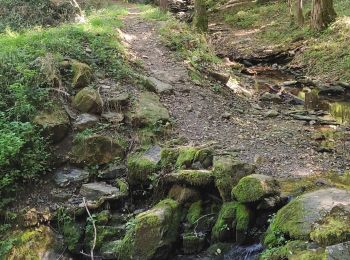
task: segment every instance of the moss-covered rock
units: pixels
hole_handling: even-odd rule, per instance
[[[42,259],[46,252],[51,249],[54,243],[54,234],[50,228],[45,226],[41,226],[34,229],[29,229],[19,233],[15,235],[16,239],[14,240],[15,244],[10,252],[3,259],[15,260],[20,259],[33,259],[37,260]]]
[[[311,240],[315,241],[321,245],[326,246],[332,245],[350,240],[350,208],[346,209],[341,206],[337,206],[331,210],[331,211],[327,216],[314,226],[313,230],[310,234]]]
[[[340,205],[346,208],[350,207],[350,192],[334,188],[328,188],[304,194],[298,197],[279,210],[270,225],[265,235],[264,242],[265,245],[272,246],[278,245],[281,237],[285,237],[296,240],[310,240],[311,238],[310,234],[312,233],[314,238],[321,242],[332,241],[335,237],[335,242],[342,237],[344,225],[342,220],[339,226],[339,218],[342,219],[341,215],[337,216],[327,215],[335,208]],[[325,230],[328,226],[331,230]]]
[[[196,157],[196,155],[198,151],[198,149],[194,147],[181,147],[179,150],[179,155],[176,161],[176,167],[179,168],[190,168]]]
[[[80,238],[81,240],[83,234],[82,229],[80,226],[71,219],[67,219],[65,220],[64,220],[62,225],[61,228],[61,232],[63,235],[65,245],[66,243],[67,248],[70,252],[77,253],[79,253],[80,249]]]
[[[212,172],[207,170],[180,170],[180,171],[173,173],[168,174],[164,176],[164,181],[166,182],[179,184],[183,184],[193,186],[197,186],[201,187],[205,186],[212,185],[214,180]]]
[[[80,164],[86,164],[91,165],[100,164],[98,165],[106,164],[117,158],[124,158],[126,149],[124,142],[119,139],[104,135],[94,134],[95,135],[85,136],[75,140],[72,149],[72,158],[73,162]]]
[[[250,217],[250,213],[248,208],[243,204],[236,202],[225,202],[222,206],[220,211],[216,222],[212,230],[212,242],[236,241],[240,243],[243,243],[247,232],[249,227]]]
[[[278,182],[273,178],[269,176],[258,174],[253,174],[242,178],[238,183],[232,190],[232,197],[242,203],[253,202],[258,201],[265,197],[276,195],[280,194],[280,188]]]
[[[224,156],[215,156],[213,164],[213,171],[215,179],[215,185],[217,188],[223,201],[231,201],[231,195],[232,187],[236,185],[240,179],[248,175],[252,174],[255,170],[255,165],[250,164],[242,162],[238,160],[232,156],[228,155]]]
[[[187,222],[191,225],[194,225],[199,218],[200,218],[203,211],[202,202],[203,201],[199,201],[192,203],[187,213],[186,218]]]
[[[173,185],[168,194],[168,197],[176,201],[181,204],[184,204],[188,202],[192,202],[197,201],[200,199],[200,195],[199,192],[192,188],[190,188],[183,186],[175,184],[176,185]]]
[[[198,150],[195,156],[195,162],[199,162],[203,168],[208,168],[212,166],[213,164],[214,153],[212,149],[208,148],[205,148]]]
[[[309,245],[306,241],[298,240],[288,241],[285,245],[273,248],[270,248],[261,253],[260,258],[262,260],[275,260],[286,259],[290,259],[294,256],[299,255],[300,252],[307,250]]]
[[[163,148],[161,151],[161,166],[166,169],[172,169],[175,165],[176,162],[179,155],[179,149],[175,148]]]
[[[122,229],[118,227],[112,226],[96,225],[96,238],[95,249],[98,250],[107,242],[120,238],[123,233],[124,233],[124,229]],[[94,230],[93,226],[91,222],[88,222],[88,223],[85,229],[84,247],[86,251],[90,250],[93,244],[94,238]]]
[[[105,225],[110,221],[112,216],[110,211],[108,210],[104,210],[94,215],[95,224],[98,225]]]
[[[153,127],[160,123],[168,122],[170,118],[168,110],[166,109],[160,101],[157,95],[150,92],[144,92],[140,94],[140,95],[130,115],[131,120],[133,125],[138,127],[142,127],[147,126]]]
[[[178,236],[178,230],[180,221],[179,206],[177,202],[169,198],[158,203],[156,206],[149,210],[136,216],[135,220],[129,223],[130,228],[123,239],[109,243],[103,246],[101,250],[103,256],[113,257],[120,260],[129,259],[163,259],[167,257],[172,247]]]
[[[184,254],[194,254],[198,253],[202,251],[205,245],[205,236],[202,234],[198,234],[191,232],[183,235],[182,240],[182,246]]]
[[[76,60],[72,60],[71,62],[71,66],[73,75],[72,82],[72,86],[75,88],[83,88],[88,86],[91,81],[93,73],[92,74],[92,70],[89,65],[80,62]]]
[[[70,121],[68,116],[65,110],[60,105],[56,104],[50,110],[42,111],[34,118],[33,122],[43,128],[44,135],[49,137],[55,143],[61,141],[67,134],[69,130],[70,126]]]
[[[128,158],[128,171],[127,175],[129,184],[132,185],[148,185],[150,182],[150,178],[152,175],[157,173],[159,167],[157,162],[144,155],[143,153],[135,153],[137,154],[130,155]]]
[[[99,114],[102,112],[103,102],[101,97],[97,90],[90,88],[84,88],[78,92],[74,98],[73,103],[76,108],[80,111],[84,113],[90,113]]]

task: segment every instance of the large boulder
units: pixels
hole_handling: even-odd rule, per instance
[[[335,188],[328,188],[304,194],[298,197],[279,210],[269,227],[264,239],[264,243],[268,245],[273,245],[277,244],[279,237],[282,236],[292,239],[307,240],[313,240],[324,245],[329,245],[346,241],[349,239],[350,227],[349,219],[350,201],[350,192]]]
[[[179,204],[171,199],[167,199],[160,202],[151,209],[136,216],[135,220],[130,223],[130,228],[123,239],[121,240],[114,241],[104,245],[101,250],[102,256],[106,258],[113,258],[121,260],[128,259],[167,259],[172,248],[178,237],[178,230],[180,222]]]
[[[264,175],[258,174],[253,174],[242,178],[238,183],[232,190],[232,197],[242,203],[256,202],[266,197],[280,194],[280,190],[279,183],[272,177]]]
[[[93,73],[92,74],[92,70],[89,65],[80,62],[76,60],[72,60],[71,62],[71,66],[73,75],[72,82],[72,86],[75,88],[83,88],[88,86],[91,81]]]
[[[103,102],[100,95],[98,91],[94,89],[86,87],[79,91],[74,98],[73,101],[74,106],[80,111],[84,113],[88,113],[99,114],[102,112]]]
[[[223,201],[231,201],[231,193],[232,187],[236,185],[240,179],[244,177],[253,173],[256,169],[255,165],[249,164],[238,160],[232,156],[228,155],[224,156],[215,156],[213,166],[213,172],[215,180],[215,185],[217,188]]]
[[[46,136],[50,137],[51,140],[55,143],[56,143],[62,140],[67,134],[69,130],[70,126],[70,121],[68,115],[64,109],[59,105],[55,105],[52,109],[45,111],[40,112],[34,119],[34,123],[42,127]]]
[[[131,120],[134,126],[142,127],[145,126],[150,126],[152,127],[160,123],[168,122],[170,118],[168,110],[166,109],[160,101],[157,95],[150,92],[143,92],[139,97],[135,105],[131,114],[130,113]]]
[[[114,138],[108,136],[96,134],[88,136],[84,136],[75,140],[72,149],[72,159],[74,163],[83,164],[93,165],[98,164],[106,164],[118,157],[122,159],[125,155],[125,149],[126,151],[125,143],[120,140],[122,139]]]

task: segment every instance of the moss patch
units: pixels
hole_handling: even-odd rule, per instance
[[[179,168],[190,168],[196,157],[196,155],[198,151],[198,149],[193,147],[181,147],[179,151],[179,155],[176,162],[176,167]]]
[[[179,155],[179,150],[176,148],[163,148],[161,152],[161,163],[162,167],[168,169],[172,169],[175,165],[176,162]]]
[[[203,170],[180,170],[179,172],[168,174],[164,177],[166,182],[170,182],[180,184],[184,184],[194,186],[207,186],[212,184],[214,179],[211,171]]]
[[[186,219],[189,224],[194,225],[196,222],[200,217],[202,213],[203,208],[202,207],[202,201],[198,201],[193,203],[192,203],[190,207],[186,216]]]
[[[128,157],[128,180],[131,185],[143,184],[147,184],[150,182],[149,178],[152,174],[157,172],[158,168],[158,164],[146,157],[144,157],[142,153],[137,153],[139,154],[134,154]]]

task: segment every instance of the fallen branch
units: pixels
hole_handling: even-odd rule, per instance
[[[83,197],[83,201],[84,205],[89,217],[91,220],[93,227],[94,231],[94,235],[93,244],[92,244],[90,256],[92,260],[94,260],[94,249],[96,245],[97,233],[97,231],[94,219],[93,219],[91,214],[86,203],[85,197]],[[84,253],[82,252],[81,252],[82,254]]]

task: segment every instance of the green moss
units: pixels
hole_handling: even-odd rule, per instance
[[[208,148],[206,148],[198,150],[195,156],[195,161],[197,161],[201,163],[201,164],[204,168],[208,168],[212,166],[213,162],[213,150]]]
[[[222,206],[220,211],[216,222],[212,230],[212,241],[217,242],[222,242],[228,240],[234,240],[236,239],[234,231],[246,232],[248,229],[250,218],[249,210],[247,209],[245,205],[235,202],[225,202]]]
[[[184,234],[182,239],[183,241],[183,250],[185,254],[192,254],[199,253],[203,248],[205,244],[205,236],[199,234],[191,233],[187,233],[185,234]]]
[[[231,195],[232,187],[237,184],[239,180],[243,177],[253,173],[255,170],[255,166],[250,164],[245,163],[238,160],[232,156],[220,156],[214,158],[213,172],[215,179],[215,185],[217,188],[223,201],[231,201]]]
[[[262,260],[272,260],[289,259],[294,255],[295,255],[299,252],[307,249],[307,242],[299,240],[295,240],[297,241],[289,241],[284,245],[279,247],[275,247],[267,249],[263,252],[261,254],[259,259]]]
[[[79,242],[82,235],[82,231],[76,223],[72,220],[67,220],[63,222],[62,232],[64,239],[64,241],[67,246],[68,250],[72,252],[77,252]]]
[[[92,71],[90,67],[86,64],[80,62],[76,60],[72,60],[71,62],[73,75],[72,83],[73,87],[78,88],[82,88],[87,87],[87,86],[90,82],[92,78]]]
[[[96,113],[100,114],[102,111],[103,102],[99,93],[94,89],[85,87],[77,93],[73,100],[73,102],[74,106],[82,112],[85,113]]]
[[[295,239],[308,240],[308,237],[303,235],[302,231],[304,222],[303,217],[303,207],[301,201],[297,198],[296,198],[281,209],[277,213],[270,225],[265,235],[264,244],[270,246],[275,246],[280,244],[281,239],[283,239],[284,235],[295,238]]]
[[[157,172],[158,168],[158,165],[153,161],[145,157],[144,158],[142,153],[139,153],[129,156],[128,161],[128,180],[131,185],[142,184],[140,185],[149,183],[149,178],[152,174]]]
[[[350,240],[350,214],[348,211],[344,211],[340,208],[335,208],[322,222],[318,224],[310,234],[311,239],[324,246],[334,245],[335,244],[344,242]]]
[[[194,225],[196,222],[200,217],[202,213],[203,208],[202,207],[202,201],[198,201],[193,203],[192,203],[190,207],[186,216],[186,219],[189,224]]]
[[[111,214],[109,210],[104,210],[94,215],[94,217],[96,225],[103,225],[107,224],[110,220],[111,218]]]
[[[243,203],[248,202],[252,202],[257,201],[261,199],[266,196],[270,195],[279,194],[280,191],[278,183],[272,178],[268,176],[257,174],[253,174],[242,178],[238,183],[232,190],[232,197]]]
[[[327,258],[327,256],[324,249],[320,248],[321,249],[312,250],[308,250],[302,251],[290,257],[291,260],[326,260]]]
[[[103,245],[105,243],[116,237],[120,234],[120,229],[116,227],[96,225],[96,234],[97,234],[96,238],[96,242],[95,246],[96,250],[99,250]],[[84,244],[86,249],[90,251],[93,242],[94,236],[94,231],[93,226],[90,222],[86,227]]]
[[[211,171],[203,170],[179,170],[181,171],[175,173],[169,174],[166,177],[167,181],[171,182],[187,184],[187,185],[196,186],[205,186],[209,185],[213,183],[213,176]]]
[[[176,162],[176,167],[179,168],[190,168],[196,157],[196,155],[198,151],[198,149],[193,147],[181,147],[179,151],[179,155]]]
[[[174,167],[176,162],[179,155],[179,150],[175,148],[163,148],[161,151],[161,164],[163,168],[170,168],[170,169]]]
[[[123,179],[117,179],[116,182],[117,186],[122,193],[127,194],[128,194],[129,190],[129,186],[127,182]]]

